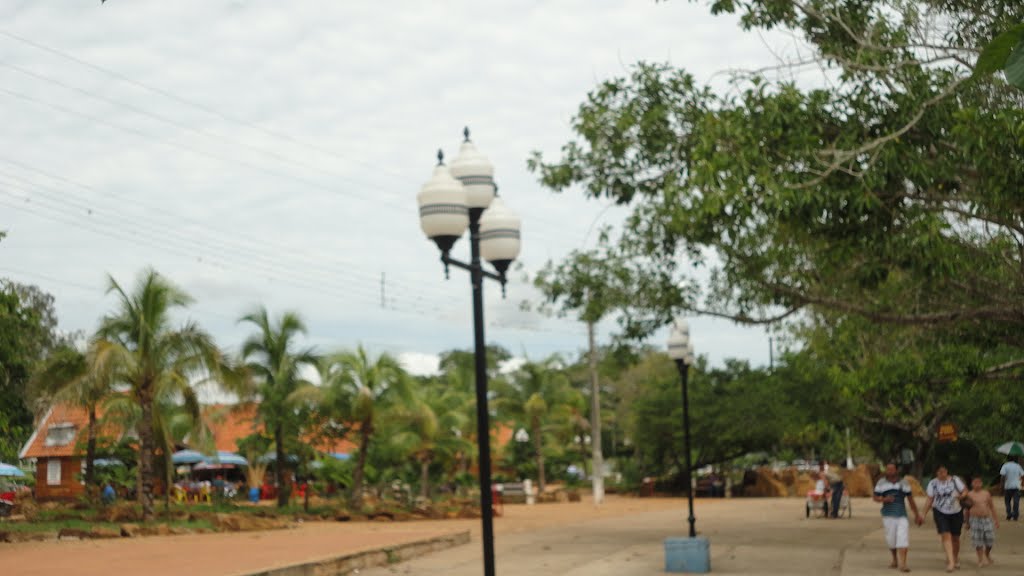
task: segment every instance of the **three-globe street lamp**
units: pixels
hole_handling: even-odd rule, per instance
[[[681,378],[683,406],[684,445],[686,480],[689,516],[689,538],[696,538],[693,496],[690,432],[688,392],[688,369],[694,362],[694,349],[689,337],[689,329],[686,320],[679,319],[673,325],[668,341],[668,356],[675,361]]]
[[[469,271],[473,294],[478,460],[485,576],[495,576],[493,535],[488,392],[483,300],[483,278],[499,281],[504,294],[507,268],[520,252],[520,220],[496,195],[492,164],[471,143],[467,127],[458,157],[448,167],[444,163],[443,151],[438,150],[438,163],[431,178],[417,196],[422,230],[440,249],[447,279],[450,265]],[[470,233],[471,260],[467,263],[451,257],[450,252],[455,243],[465,232],[468,226]],[[483,268],[481,257],[490,262],[496,273]]]

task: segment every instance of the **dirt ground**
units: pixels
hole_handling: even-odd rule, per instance
[[[22,576],[108,576],[112,574],[215,576],[245,574],[264,569],[407,542],[469,529],[477,542],[480,520],[447,520],[440,521],[339,523],[335,522],[308,522],[295,529],[263,532],[210,534],[125,539],[0,544],[0,573]],[[610,500],[607,506],[597,509],[584,503],[505,507],[505,515],[495,521],[496,534],[521,532],[581,521],[640,513],[665,507],[666,501],[643,499],[624,498]],[[17,567],[13,572],[6,572],[7,567]]]
[[[0,573],[24,576],[107,576],[114,574],[233,576],[350,552],[392,545],[467,529],[472,532],[472,543],[397,565],[363,571],[360,576],[389,576],[400,574],[460,576],[481,574],[479,520],[347,523],[313,522],[291,530],[262,532],[0,545]],[[610,497],[600,509],[587,502],[505,507],[505,515],[495,520],[498,573],[504,576],[546,574],[595,576],[662,573],[664,537],[686,535],[686,499],[645,499]],[[802,499],[762,499],[697,500],[697,530],[710,539],[714,574],[889,575],[877,505],[867,500],[855,500],[853,520],[804,520]],[[994,557],[998,565],[977,572],[992,575],[1024,574],[1024,526],[1015,523],[1000,530]],[[944,574],[938,540],[929,524],[912,530],[910,562],[915,574]],[[975,573],[972,549],[965,543],[963,573]]]

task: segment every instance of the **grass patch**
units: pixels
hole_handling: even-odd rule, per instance
[[[30,522],[6,522],[0,523],[0,531],[27,533],[51,532],[56,533],[63,529],[70,529],[88,531],[95,527],[99,527],[114,530],[119,530],[122,523],[100,522],[77,519],[63,519],[61,520],[38,520]],[[157,521],[149,523],[129,523],[144,527],[149,527],[163,524],[171,528],[190,530],[213,530],[213,524],[206,520],[199,519],[192,521],[183,520],[165,521]]]

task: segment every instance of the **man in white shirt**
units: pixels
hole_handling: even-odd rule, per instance
[[[1024,469],[1017,461],[1017,456],[1009,456],[1006,463],[1005,462],[999,471],[1003,481],[1004,497],[1007,521],[1011,520],[1015,521],[1019,520],[1019,508],[1021,484],[1024,476]]]

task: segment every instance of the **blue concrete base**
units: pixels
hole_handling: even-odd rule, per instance
[[[667,538],[664,543],[665,549],[665,571],[671,573],[708,573],[710,569],[710,552],[709,541],[705,538],[699,536],[695,538]]]

